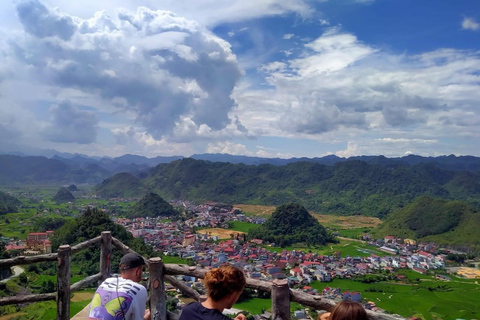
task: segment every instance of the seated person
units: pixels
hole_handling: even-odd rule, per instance
[[[122,257],[120,264],[120,268],[121,276],[107,278],[97,289],[90,305],[89,319],[107,320],[150,320],[150,310],[146,310],[147,292],[144,286],[140,284],[145,264],[143,257],[137,254],[129,253]]]
[[[318,316],[317,320],[367,320],[368,318],[366,311],[360,303],[355,302],[348,300],[344,300],[335,306],[331,313],[328,312]]]
[[[231,308],[238,299],[244,289],[246,282],[245,276],[242,271],[232,266],[224,266],[210,270],[206,273],[204,279],[204,283],[207,293],[207,300],[201,303],[197,302],[191,303],[184,307],[179,320],[232,320],[221,313],[224,311],[222,310]],[[241,320],[245,320],[244,314],[240,314],[234,319]]]

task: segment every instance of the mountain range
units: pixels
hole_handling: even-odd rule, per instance
[[[97,195],[107,197],[114,189],[116,196],[126,197],[127,195],[140,197],[145,194],[144,190],[155,192],[167,199],[185,199],[199,201],[209,200],[230,203],[273,205],[277,206],[289,202],[299,202],[309,210],[322,213],[330,213],[342,215],[368,215],[382,218],[397,209],[408,205],[419,196],[426,195],[452,200],[462,200],[480,207],[480,172],[455,171],[442,169],[438,165],[422,163],[414,165],[400,164],[393,166],[385,166],[378,164],[373,164],[358,160],[339,162],[332,166],[309,162],[296,162],[281,166],[265,164],[256,166],[250,165],[203,161],[191,159],[183,159],[166,164],[160,164],[141,179],[129,175],[126,184],[124,175],[117,175],[103,182],[96,187]],[[138,194],[132,195],[133,190],[137,190]],[[136,188],[128,188],[131,184]]]
[[[185,158],[181,156],[164,157],[160,156],[152,158],[128,154],[116,158],[100,157],[90,157],[78,154],[55,154],[49,158],[42,156],[31,156],[4,154],[0,156],[0,185],[21,184],[96,184],[120,172],[127,172],[139,178],[144,178],[158,165]],[[342,158],[332,155],[319,158],[293,158],[289,159],[252,157],[223,154],[195,154],[190,157],[191,159],[202,160],[210,162],[220,162],[236,164],[285,166],[292,163],[303,162],[315,163],[332,166],[338,163],[356,160],[360,160],[369,164],[374,164],[389,168],[412,166],[428,163],[433,164],[438,168],[453,171],[480,172],[480,158],[471,156],[456,156],[424,157],[413,155],[397,158],[389,158],[382,156],[362,156],[346,158]]]

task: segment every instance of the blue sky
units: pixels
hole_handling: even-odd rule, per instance
[[[19,151],[34,153],[40,148],[99,156],[117,156],[127,153],[149,156],[188,155],[195,153],[224,153],[268,157],[317,157],[333,154],[340,156],[371,155],[401,156],[412,153],[427,156],[451,154],[480,156],[480,2],[473,0],[444,1],[430,0],[296,0],[234,1],[126,0],[112,1],[8,0],[0,3],[0,152]]]

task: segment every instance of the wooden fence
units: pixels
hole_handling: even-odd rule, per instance
[[[4,305],[42,301],[55,300],[57,304],[57,320],[69,320],[70,306],[70,294],[94,283],[104,281],[110,274],[110,268],[112,245],[124,253],[135,252],[117,239],[111,236],[110,231],[105,231],[99,236],[74,246],[64,245],[60,246],[57,253],[29,256],[19,256],[14,258],[0,260],[0,267],[10,267],[18,265],[25,265],[48,261],[57,261],[58,265],[57,282],[57,292],[43,294],[25,295],[12,297],[0,298],[0,305]],[[185,295],[197,301],[202,301],[206,298],[173,276],[178,275],[186,275],[203,279],[206,272],[203,268],[179,264],[164,264],[161,258],[156,257],[148,260],[144,258],[147,264],[149,273],[150,308],[153,320],[178,319],[179,315],[166,310],[165,280]],[[290,289],[286,280],[276,280],[270,282],[247,278],[246,287],[271,293],[272,307],[272,320],[290,320],[290,300],[317,310],[325,310],[330,311],[335,305],[334,301],[320,296],[308,294],[301,291]],[[97,244],[101,245],[100,272],[84,279],[72,285],[70,283],[70,267],[72,254]],[[394,320],[405,319],[400,316],[374,312],[367,310],[369,318],[373,320]]]

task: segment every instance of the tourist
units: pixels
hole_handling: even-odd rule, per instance
[[[368,319],[366,311],[360,303],[355,302],[348,300],[344,300],[335,306],[331,313],[325,313],[318,316],[317,320],[366,320]]]
[[[224,311],[222,310],[231,308],[241,295],[246,283],[245,277],[242,271],[232,266],[223,266],[209,271],[205,274],[204,283],[207,293],[207,298],[203,303],[195,302],[184,307],[179,320],[232,320],[221,313]],[[240,314],[234,319],[239,320],[245,320],[244,314]]]
[[[147,292],[144,286],[140,284],[145,265],[143,257],[138,254],[128,253],[121,258],[120,265],[120,276],[107,278],[98,288],[95,293],[90,306],[89,319],[107,320],[151,320],[150,311],[146,308],[147,296]]]

